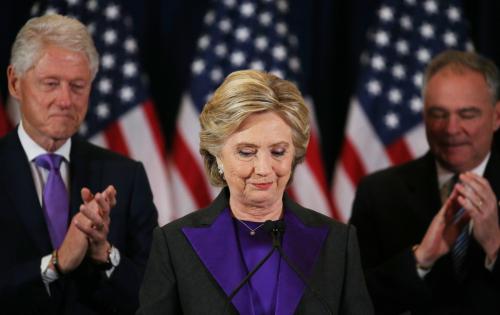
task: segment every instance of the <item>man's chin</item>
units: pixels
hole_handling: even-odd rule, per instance
[[[466,157],[470,155],[467,155],[463,154],[458,156],[457,155],[441,157],[439,161],[441,165],[442,166],[446,169],[452,172],[459,173],[464,172],[469,170],[469,164],[471,163],[471,159]]]
[[[63,130],[58,130],[52,131],[50,135],[52,139],[59,141],[63,141],[68,139],[72,137],[77,131],[78,130],[72,129],[61,129]]]
[[[470,156],[471,151],[471,147],[469,145],[463,144],[465,145],[460,145],[446,146],[439,149],[440,154],[444,159],[449,161],[460,160],[464,160],[464,157],[466,157]]]

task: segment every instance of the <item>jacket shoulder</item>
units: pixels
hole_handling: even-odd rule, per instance
[[[103,161],[108,161],[114,163],[123,164],[127,164],[131,165],[141,163],[130,158],[120,154],[93,144],[85,140],[78,137],[72,137],[72,150],[71,154],[85,155],[89,157],[93,160]]]
[[[291,200],[289,196],[285,194],[284,202],[285,208],[289,210],[302,221],[302,223],[308,226],[327,226],[335,230],[343,231],[347,231],[348,225],[335,219],[325,215],[317,211],[302,206]]]
[[[407,178],[416,177],[422,176],[422,173],[429,173],[430,167],[434,162],[432,158],[429,154],[427,154],[419,158],[399,165],[386,168],[367,175],[361,179],[359,186],[362,187],[367,185],[369,186],[376,185],[382,187],[385,185],[396,184]]]

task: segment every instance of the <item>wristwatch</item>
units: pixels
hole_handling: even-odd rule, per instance
[[[104,270],[108,270],[112,268],[116,268],[119,264],[121,259],[120,253],[117,248],[112,245],[111,245],[109,249],[108,250],[108,258],[106,262],[98,265],[99,269]]]
[[[108,262],[112,265],[110,266],[116,267],[119,265],[121,258],[120,253],[117,248],[111,245],[110,249],[108,253]]]

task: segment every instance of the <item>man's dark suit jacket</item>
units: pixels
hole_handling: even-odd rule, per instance
[[[28,160],[19,140],[16,129],[0,141],[0,254],[0,314],[131,314],[136,310],[138,303],[138,292],[150,248],[153,230],[157,223],[157,215],[148,181],[142,164],[97,147],[75,137],[72,140],[69,169],[70,179],[70,219],[76,214],[82,201],[80,195],[80,189],[87,186],[93,192],[100,192],[112,183],[117,191],[117,204],[111,211],[111,221],[108,239],[120,252],[122,260],[109,279],[89,261],[84,260],[78,269],[50,284],[50,297],[41,279],[40,263],[42,257],[52,252],[52,247],[42,209],[38,199]]]
[[[450,255],[443,256],[434,266],[424,280],[420,279],[416,270],[416,265],[411,249],[413,245],[420,243],[429,225],[441,206],[435,161],[431,154],[427,152],[425,156],[409,163],[378,172],[364,178],[358,188],[353,208],[351,222],[357,228],[363,265],[369,290],[377,313],[384,314],[397,314],[410,310],[412,314],[500,314],[500,263],[498,258],[492,273],[485,268],[485,254],[479,244],[472,238],[467,253],[467,276],[463,282],[458,282],[454,276]],[[499,155],[493,151],[484,173],[498,199],[500,195],[500,164]]]
[[[242,261],[238,248],[234,224],[229,213],[229,193],[226,187],[209,207],[195,212],[154,231],[152,250],[141,289],[139,314],[205,314],[251,314],[250,293],[246,285],[229,305],[228,296],[247,273]],[[294,226],[287,224],[283,239],[283,250],[310,278],[311,287],[315,289],[322,298],[315,297],[292,271],[286,272],[285,262],[281,262],[278,285],[276,314],[373,314],[372,306],[365,285],[359,259],[359,252],[354,228],[334,221],[318,213],[301,207],[284,196],[284,211],[290,211],[296,219]],[[295,290],[297,284],[303,290]],[[241,299],[237,302],[239,294]]]

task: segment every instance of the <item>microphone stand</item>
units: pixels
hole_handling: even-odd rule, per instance
[[[283,221],[273,222],[269,220],[264,223],[264,230],[271,232],[273,243],[273,247],[268,253],[247,275],[231,293],[225,303],[224,310],[222,314],[226,314],[229,304],[235,296],[241,289],[272,255],[276,249],[281,256],[292,270],[293,270],[311,291],[314,297],[316,297],[320,302],[327,314],[333,314],[327,303],[324,299],[311,285],[303,273],[292,262],[282,249],[281,244],[281,238],[284,233],[285,227]]]
[[[263,259],[255,266],[239,284],[231,293],[225,303],[224,310],[222,314],[226,314],[228,306],[234,297],[241,289],[250,279],[265,263],[272,255],[276,249],[280,246],[279,239],[276,241],[273,235],[273,246]],[[264,229],[269,230],[272,228],[273,222],[269,220],[264,223]]]
[[[285,225],[283,221],[273,222],[271,233],[273,240],[273,248],[276,248],[281,256],[291,269],[296,273],[306,286],[306,287],[310,289],[314,297],[316,297],[320,302],[327,314],[333,314],[329,307],[327,303],[323,298],[310,284],[308,280],[305,276],[300,270],[289,258],[285,253],[281,245],[281,238],[284,233],[285,229]]]
[[[299,277],[309,289],[310,289],[312,293],[320,302],[327,314],[333,314],[324,298],[312,287],[307,279],[301,271],[293,264],[289,258],[282,249],[280,245],[277,249],[281,256],[288,265]]]

